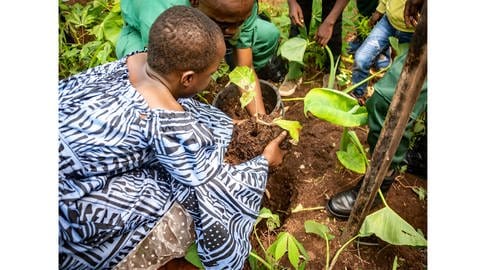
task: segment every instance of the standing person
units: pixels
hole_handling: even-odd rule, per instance
[[[175,6],[164,11],[153,23],[149,33],[148,51],[132,53],[116,61],[92,68],[59,82],[59,269],[112,269],[168,214],[176,215],[178,207],[171,213],[172,206],[178,202],[193,218],[199,255],[205,268],[210,269],[242,268],[251,248],[249,237],[260,207],[267,180],[268,167],[281,164],[284,152],[278,147],[286,136],[285,132],[268,144],[261,155],[238,165],[225,164],[223,158],[231,139],[233,124],[230,118],[213,106],[196,101],[191,97],[206,87],[225,54],[225,46],[220,28],[203,13],[191,7]],[[164,242],[175,244],[173,239],[165,238]],[[184,224],[166,225],[176,227]]]
[[[342,14],[343,10],[348,3],[348,0],[322,0],[322,22],[315,32],[315,40],[321,47],[328,45],[332,52],[335,60],[341,55],[342,47]],[[299,35],[299,27],[305,26],[309,32],[312,15],[312,4],[313,0],[288,0],[289,12],[289,16],[291,21],[290,34],[290,38]],[[293,94],[296,88],[302,82],[296,78],[288,78],[286,77],[279,89],[281,95],[286,96]]]
[[[375,12],[371,15],[370,23],[375,26],[359,48],[355,52],[353,69],[352,70],[352,84],[358,83],[365,79],[369,76],[369,71],[376,58],[389,46],[389,37],[394,37],[398,38],[399,43],[408,43],[411,39],[415,28],[411,26],[407,26],[404,19],[404,9],[406,0],[380,0]],[[363,105],[365,101],[366,89],[368,83],[363,83],[351,92],[351,95],[359,100],[359,103]]]
[[[230,67],[239,66],[247,66],[255,70],[256,82],[256,102],[249,103],[246,108],[250,115],[266,113],[257,74],[271,73],[274,77],[264,78],[279,82],[282,71],[275,72],[276,67],[282,67],[275,65],[276,52],[278,47],[280,34],[279,30],[273,24],[262,19],[258,15],[258,4],[256,0],[231,1],[227,0],[177,0],[163,1],[141,0],[121,0],[121,6],[122,16],[124,20],[124,24],[116,46],[117,57],[121,58],[134,51],[143,50],[148,41],[148,31],[156,17],[170,7],[177,5],[189,6],[192,4],[209,17],[221,28],[224,35],[227,48],[227,54],[225,58]]]

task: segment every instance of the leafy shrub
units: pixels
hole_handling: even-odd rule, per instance
[[[123,20],[120,14],[120,0],[93,0],[83,5],[79,3],[71,4],[59,0],[59,79],[68,77],[89,68],[115,60],[116,60],[115,49],[115,45],[123,24]]]

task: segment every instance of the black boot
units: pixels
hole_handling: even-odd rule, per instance
[[[348,190],[335,194],[328,202],[326,207],[328,212],[335,217],[339,219],[345,220],[349,218],[350,213],[353,207],[359,191],[363,182],[363,177],[356,186]],[[395,179],[396,173],[393,173],[392,176],[385,177],[385,178],[381,185],[380,189],[384,195],[387,193]],[[373,206],[378,205],[381,201],[379,196],[377,195]]]

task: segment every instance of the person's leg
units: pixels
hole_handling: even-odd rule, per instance
[[[354,63],[352,71],[352,84],[358,83],[365,79],[369,76],[369,70],[377,56],[389,45],[389,41],[388,37],[393,34],[394,28],[390,24],[384,15],[375,26],[356,52],[354,58]],[[363,83],[354,90],[353,93],[356,97],[361,97],[365,95],[365,89],[368,85],[367,83]]]
[[[252,43],[253,59],[254,68],[259,78],[266,80],[271,80],[275,82],[281,81],[287,72],[285,65],[287,64],[276,54],[279,44],[280,33],[273,23],[258,18],[255,22],[255,29],[254,39]]]

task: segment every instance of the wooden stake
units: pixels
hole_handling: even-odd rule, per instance
[[[364,180],[353,208],[350,215],[346,228],[340,237],[341,243],[345,243],[357,234],[374,201],[377,192],[383,181],[391,163],[392,158],[399,144],[413,108],[419,95],[427,74],[427,0],[423,5],[419,22],[413,35],[410,47],[390,106],[380,135],[374,151],[370,165],[365,175]]]

